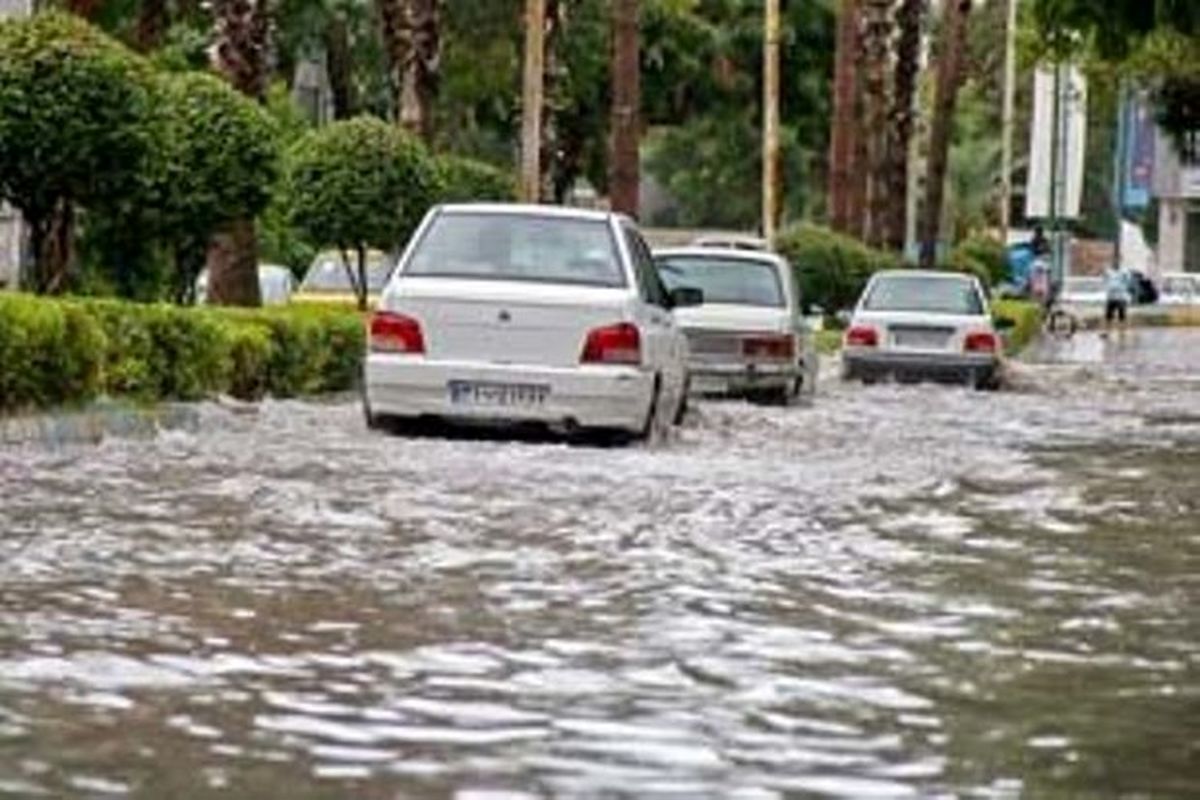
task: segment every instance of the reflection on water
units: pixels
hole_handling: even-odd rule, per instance
[[[596,450],[515,443],[385,439],[364,434],[355,407],[275,403],[248,417],[208,407],[196,431],[63,451],[0,450],[0,796],[295,797],[640,797],[1200,796],[1200,388],[1190,381],[1200,363],[1200,337],[1142,331],[1120,344],[1082,340],[1043,352],[1045,363],[1020,369],[1020,391],[990,396],[940,388],[827,386],[814,409],[756,409],[740,404],[705,404],[677,442],[662,450]]]

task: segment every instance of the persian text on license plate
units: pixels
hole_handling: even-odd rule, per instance
[[[896,346],[925,349],[946,349],[951,335],[937,331],[917,331],[896,331],[893,335]]]
[[[550,393],[550,388],[544,385],[455,380],[448,383],[448,390],[451,402],[456,405],[467,405],[497,407],[535,407],[543,405]]]

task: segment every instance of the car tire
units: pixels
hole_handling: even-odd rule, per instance
[[[662,395],[662,387],[661,378],[656,375],[651,400],[645,422],[640,432],[634,437],[635,441],[653,445],[661,437],[662,427],[659,421],[659,407]]]
[[[690,377],[684,384],[681,395],[673,420],[674,426],[679,426],[683,424],[690,409],[690,403],[689,399],[690,393]]]

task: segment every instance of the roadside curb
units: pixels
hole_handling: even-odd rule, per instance
[[[168,404],[144,407],[128,406],[107,402],[99,402],[84,409],[7,417],[0,417],[0,446],[39,445],[51,448],[83,444],[97,444],[107,437],[126,438],[149,438],[164,430],[196,430],[199,425],[199,413],[195,407],[182,404]]]

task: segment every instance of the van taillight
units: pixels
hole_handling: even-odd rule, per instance
[[[879,344],[879,336],[878,332],[874,327],[866,326],[853,326],[845,333],[845,344],[849,347],[877,347]]]
[[[968,352],[979,352],[994,353],[998,351],[999,347],[999,341],[995,334],[988,332],[978,332],[974,333],[969,333],[965,338],[964,349]]]
[[[639,329],[635,325],[628,323],[621,323],[592,330],[587,337],[581,358],[582,363],[641,365],[641,346]]]
[[[375,313],[370,320],[370,347],[373,352],[391,353],[424,354],[425,346],[422,330],[419,322],[411,317],[391,312],[381,311]]]
[[[795,338],[790,335],[764,335],[744,338],[742,344],[743,355],[748,358],[755,359],[790,361],[795,357]]]

